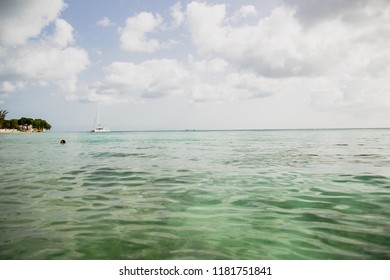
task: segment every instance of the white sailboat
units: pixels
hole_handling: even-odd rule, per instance
[[[112,131],[110,129],[103,126],[100,122],[100,105],[99,107],[97,117],[95,118],[94,127],[90,132],[108,132]]]

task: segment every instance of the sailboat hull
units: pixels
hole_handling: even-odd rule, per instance
[[[89,132],[103,133],[101,132],[111,132],[111,130],[103,128],[104,129],[93,129]]]
[[[90,131],[93,132],[99,132],[97,133],[104,132],[110,132],[110,129],[106,128],[100,124],[97,125],[99,126],[97,126]]]

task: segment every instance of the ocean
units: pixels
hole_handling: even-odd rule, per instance
[[[181,260],[208,259],[228,260],[355,259],[390,259],[390,129],[331,129],[325,130],[185,131],[169,131],[143,132],[6,134],[0,135],[0,259],[96,259]],[[67,140],[65,145],[59,145],[61,139]]]

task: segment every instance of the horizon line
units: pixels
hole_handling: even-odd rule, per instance
[[[371,130],[378,129],[390,129],[390,127],[343,127],[339,128],[330,127],[326,128],[244,128],[222,129],[141,129],[119,130],[112,130],[106,133],[130,132],[202,132],[223,131],[267,131],[300,130],[364,130],[373,129]],[[90,130],[70,130],[66,131],[46,131],[53,133],[64,133],[68,132],[81,133],[90,133]]]

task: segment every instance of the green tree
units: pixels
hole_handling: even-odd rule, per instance
[[[32,125],[33,119],[31,118],[21,117],[23,118],[19,119],[18,124],[20,125],[24,125],[29,126],[27,125]]]
[[[43,128],[47,130],[50,130],[52,126],[47,122],[45,121],[47,120],[44,120],[44,124]]]
[[[4,120],[2,124],[2,128],[5,129],[10,129],[11,124],[9,120]]]
[[[34,129],[37,129],[38,131],[49,130],[51,129],[51,125],[45,120],[39,119],[33,119],[31,123]]]
[[[4,110],[0,110],[0,128],[2,128],[5,118],[8,113],[8,111]]]
[[[10,122],[10,128],[13,129],[17,129],[19,130],[20,128],[18,124],[18,120],[16,119],[12,119],[8,122]]]
[[[8,129],[15,129],[19,130],[20,128],[18,124],[18,120],[16,119],[12,119],[10,120],[4,120],[3,124],[3,128]]]
[[[23,117],[19,119],[17,119],[5,120],[5,118],[8,113],[8,111],[4,110],[0,110],[0,128],[13,129],[17,129],[22,131],[26,131],[29,127],[31,125],[33,129],[35,129],[38,131],[49,130],[51,129],[51,125],[45,120],[41,119],[35,119]]]

